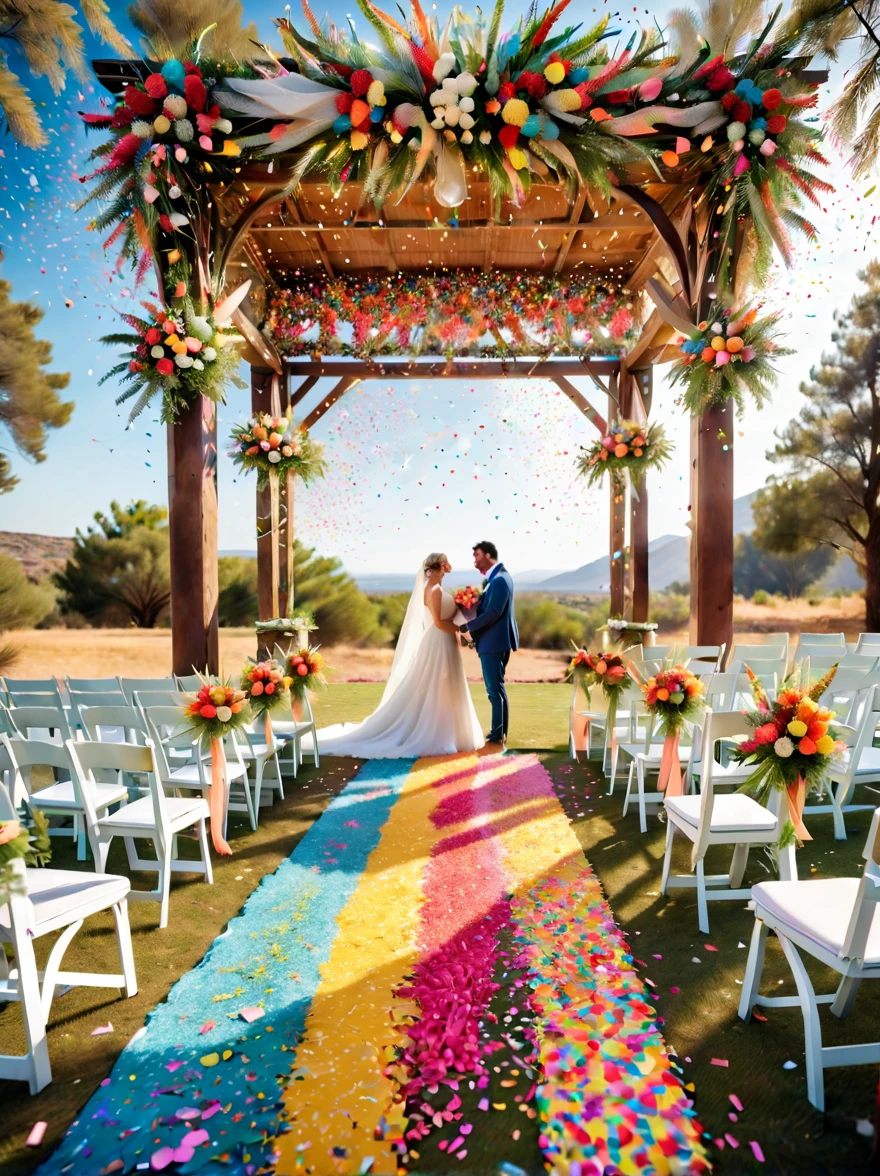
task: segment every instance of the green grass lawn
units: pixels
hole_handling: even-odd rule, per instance
[[[562,802],[645,976],[652,982],[667,1041],[681,1059],[687,1082],[694,1083],[698,1117],[713,1140],[730,1133],[739,1147],[710,1148],[715,1171],[723,1176],[846,1176],[870,1172],[870,1140],[859,1133],[858,1124],[873,1117],[877,1083],[876,1065],[826,1071],[826,1114],[815,1112],[806,1099],[802,1018],[796,1009],[765,1010],[767,1021],[742,1024],[736,1013],[753,919],[743,903],[710,904],[711,935],[700,936],[693,893],[681,890],[666,900],[658,894],[665,833],[655,816],[642,836],[634,811],[621,818],[622,787],[609,798],[593,764],[572,764],[564,752],[541,753]],[[169,927],[159,932],[154,904],[130,904],[139,993],[127,1002],[110,990],[73,989],[52,1005],[49,1042],[54,1082],[33,1099],[23,1083],[0,1083],[0,1173],[15,1176],[31,1171],[46,1156],[109,1070],[126,1042],[182,973],[195,966],[264,875],[274,870],[357,768],[356,761],[327,759],[319,773],[306,769],[281,803],[263,811],[255,834],[234,813],[230,820],[232,859],[215,859],[214,887],[180,876],[173,883]],[[471,1093],[461,1090],[466,1118],[480,1125],[470,1138],[468,1159],[454,1168],[467,1176],[494,1176],[502,1159],[511,1160],[533,1176],[542,1174],[536,1124],[509,1102],[507,1110],[485,1115],[471,1107]],[[512,744],[534,750],[566,744],[568,690],[562,686],[517,684],[511,688]],[[858,874],[870,813],[857,813],[848,820],[849,840],[834,843],[829,816],[809,819],[814,840],[797,853],[801,877]],[[849,1020],[841,1022],[822,1010],[826,1045],[878,1038],[880,985],[865,984]],[[111,918],[96,917],[77,935],[65,961],[71,969],[106,970],[116,967]],[[336,685],[319,700],[320,722],[358,719],[374,706],[382,685]],[[794,984],[777,942],[770,939],[763,991],[793,995]],[[450,1162],[436,1146],[444,1131],[422,1146],[411,1172],[450,1173]],[[23,1034],[17,1005],[0,1010],[3,1051],[22,1051]],[[500,1083],[506,1073],[503,1053],[492,1057],[492,1101],[507,1101]],[[44,1146],[29,1150],[23,1142],[37,1119],[49,1123]],[[75,869],[73,849],[66,840],[55,842],[55,865]],[[763,855],[754,854],[746,878],[753,883],[768,877]],[[112,851],[108,869],[125,873],[124,848],[118,843]],[[830,991],[834,978],[809,964],[817,989]],[[726,869],[728,856],[716,849],[706,865],[710,873]],[[505,1013],[511,997],[507,988],[497,995],[496,1012]],[[677,847],[675,870],[687,870],[687,849]],[[757,1164],[748,1143],[758,1141],[767,1163]],[[92,1038],[92,1029],[110,1021],[115,1032]],[[485,698],[475,685],[475,700],[485,715]],[[743,1101],[744,1113],[734,1112],[731,1094]],[[40,940],[37,953],[43,959],[47,945]]]
[[[568,712],[572,688],[565,684],[517,683],[507,686],[510,708],[509,749],[529,749],[568,750]],[[345,683],[332,685],[328,690],[316,695],[314,710],[319,726],[335,723],[360,721],[374,710],[382,695],[385,683]],[[483,684],[470,682],[470,691],[485,734],[490,727],[490,709]]]

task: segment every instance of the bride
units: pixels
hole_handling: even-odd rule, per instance
[[[457,611],[452,595],[442,588],[443,577],[452,570],[446,555],[434,552],[425,559],[418,574],[399,637],[388,681],[377,709],[361,723],[338,725],[318,731],[318,743],[321,754],[354,756],[362,759],[441,755],[476,750],[485,744],[468,688],[454,618]]]

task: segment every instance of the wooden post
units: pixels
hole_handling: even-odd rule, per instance
[[[618,485],[613,477],[609,477],[610,520],[609,533],[609,616],[614,617],[622,617],[625,609],[625,495],[622,484]],[[619,387],[626,384],[626,374],[619,383],[615,375],[609,378],[608,427],[611,428],[612,422],[620,419],[620,409],[617,398]]]
[[[649,621],[649,563],[648,540],[648,480],[647,475],[637,488],[638,498],[634,494],[631,503],[630,532],[630,571],[632,602],[632,621],[637,622]],[[633,379],[638,381],[638,391],[646,411],[650,409],[653,367],[633,373]]]
[[[272,619],[272,579],[270,494],[267,488],[263,490],[256,489],[256,530],[257,552],[258,614],[261,621]],[[269,412],[272,369],[251,366],[251,403],[252,413]]]
[[[694,644],[725,644],[730,651],[733,629],[733,530],[734,414],[732,401],[725,406],[709,409],[700,417],[691,418],[691,496],[692,533],[690,549],[691,589],[690,641]]]
[[[206,397],[181,412],[178,422],[167,426],[172,649],[172,669],[175,674],[187,675],[207,669],[210,674],[219,673],[218,609],[217,458],[216,405]]]

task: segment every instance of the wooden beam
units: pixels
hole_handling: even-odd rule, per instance
[[[302,357],[286,361],[287,369],[292,376],[305,376],[314,375],[339,378],[344,375],[353,375],[363,380],[372,379],[403,378],[420,379],[443,377],[477,379],[528,378],[544,378],[555,379],[557,375],[570,376],[590,375],[593,379],[614,372],[619,368],[620,360],[617,356],[536,360],[522,357],[496,360],[473,360],[466,357],[448,360],[439,358],[425,362],[417,359],[378,358],[374,360],[323,358],[311,359]],[[603,394],[608,391],[602,387]]]
[[[646,622],[649,618],[649,600],[650,596],[648,534],[649,521],[648,510],[648,480],[647,475],[632,495],[630,518],[630,576],[632,619],[636,622]],[[650,411],[653,388],[652,384],[653,370],[649,368],[642,371],[631,373],[631,379],[639,381],[639,392],[646,410]]]
[[[574,234],[584,231],[608,232],[614,230],[652,229],[651,217],[643,212],[624,209],[584,220],[558,217],[536,219],[526,218],[498,223],[488,218],[460,219],[456,232],[496,229],[503,234],[516,231],[540,228],[547,231],[571,230]],[[338,222],[316,224],[302,219],[301,211],[296,214],[289,200],[287,205],[295,219],[293,224],[254,225],[250,232],[271,235],[290,232],[300,232],[320,237],[327,233],[367,232],[384,234],[389,231],[415,229],[434,232],[449,232],[448,222],[410,219],[371,221],[366,220],[345,224]]]
[[[332,278],[336,276],[335,270],[331,263],[321,234],[325,231],[322,226],[305,223],[296,196],[286,198],[285,205],[296,222],[296,228],[302,231],[315,232],[315,244],[321,261],[328,276]],[[258,231],[265,232],[274,232],[289,231],[292,226],[280,226],[276,228],[264,228]]]
[[[353,386],[361,381],[361,376],[342,376],[326,398],[303,420],[302,425],[306,430],[311,429],[316,422],[321,419],[333,404],[339,399]]]
[[[289,401],[290,405],[295,408],[304,398],[308,393],[319,381],[320,377],[317,375],[311,375],[304,378],[297,388],[295,392],[291,393]]]
[[[692,527],[690,550],[691,587],[690,639],[693,644],[726,644],[730,650],[733,630],[733,457],[734,415],[732,401],[725,406],[707,409],[701,416],[691,417],[691,477],[690,500]]]
[[[609,607],[610,617],[623,617],[625,608],[625,495],[621,486],[617,485],[614,478],[610,477],[608,481],[609,489],[609,590],[610,594]],[[617,376],[615,372],[609,379],[609,396],[608,403],[609,421],[618,414],[618,391]]]
[[[591,422],[602,436],[607,431],[607,424],[605,420],[579,390],[573,386],[565,376],[556,376],[552,378],[560,389]]]
[[[627,366],[632,369],[639,365],[639,361],[645,354],[664,322],[656,309],[650,315],[643,326],[638,341],[631,351],[627,352],[626,357]]]
[[[191,674],[195,671],[219,673],[218,615],[217,482],[217,449],[216,404],[203,397],[179,413],[177,423],[167,425],[172,651],[172,671],[177,674]]]
[[[553,271],[557,273],[562,271],[572,244],[577,234],[583,209],[587,198],[587,185],[581,184],[569,219],[572,227],[568,233],[564,236],[553,265]]]

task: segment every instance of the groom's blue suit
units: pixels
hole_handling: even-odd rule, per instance
[[[511,651],[518,649],[518,635],[514,607],[514,591],[512,578],[501,563],[495,563],[484,582],[484,591],[478,602],[476,617],[465,626],[472,635],[480,659],[485,684],[492,711],[491,730],[488,737],[490,741],[500,741],[507,735],[509,710],[504,681],[505,671]]]

